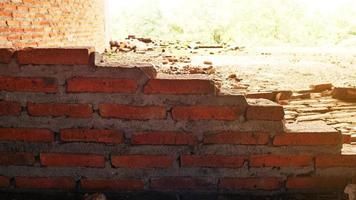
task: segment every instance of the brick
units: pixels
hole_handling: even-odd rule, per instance
[[[111,162],[114,167],[127,168],[168,168],[173,166],[173,158],[169,156],[163,155],[127,155],[117,156],[113,155],[115,156],[111,156]]]
[[[74,179],[70,177],[15,177],[15,184],[16,188],[29,189],[75,189],[76,183]]]
[[[159,178],[151,179],[150,187],[151,189],[160,190],[197,190],[213,188],[214,186],[213,184],[207,181],[200,179],[196,178],[180,177],[167,177],[163,178]]]
[[[68,167],[92,167],[101,168],[105,167],[105,160],[104,156],[99,155],[87,154],[79,154],[59,153],[41,153],[40,156],[41,164],[45,166],[49,166]]]
[[[339,167],[348,167],[355,168],[356,166],[356,155],[317,155],[315,161],[317,169],[318,168],[322,168]]]
[[[138,87],[137,81],[132,79],[125,79],[103,78],[97,78],[81,77],[77,77],[69,80],[67,80],[67,92],[77,93],[82,92],[87,92],[108,93],[135,93]]]
[[[250,166],[253,167],[307,167],[312,165],[313,161],[311,156],[307,155],[253,155],[251,156],[250,157]]]
[[[246,98],[257,99],[261,99],[259,98],[266,99],[267,99],[271,101],[274,101],[276,97],[276,93],[274,92],[260,92],[256,93],[248,93],[246,94]]]
[[[32,165],[35,163],[35,159],[33,154],[32,153],[18,152],[0,152],[0,165],[8,166],[13,165]]]
[[[239,114],[241,111],[239,107],[216,106],[176,106],[178,107],[173,107],[172,114],[173,119],[176,120],[222,120],[229,121],[238,120],[239,118]]]
[[[275,135],[273,142],[273,145],[279,146],[284,145],[308,146],[321,145],[337,145],[341,143],[341,134],[337,133],[282,133],[284,134],[279,134]]]
[[[344,100],[347,101],[356,102],[356,88],[352,87],[347,88],[347,87],[342,88],[340,87],[335,87],[332,92],[332,97],[338,99]]]
[[[285,124],[285,129],[284,133],[276,134],[274,139],[273,144],[278,146],[281,145],[299,145],[303,146],[318,145],[339,145],[342,141],[342,137],[340,133],[336,130],[323,122],[304,122],[302,123],[297,123]]]
[[[277,178],[221,178],[219,184],[219,188],[223,189],[234,190],[276,190],[281,188],[282,186],[282,181]]]
[[[182,155],[181,158],[181,166],[184,167],[200,167],[221,168],[238,168],[242,167],[245,160],[245,157],[241,156],[232,156],[212,155]]]
[[[56,93],[58,90],[57,80],[53,78],[46,78],[24,77],[16,77],[0,76],[0,91],[15,92],[31,92],[52,93]]]
[[[216,89],[214,84],[213,81],[209,80],[189,79],[153,79],[149,80],[144,89],[144,93],[149,94],[203,94],[215,94]]]
[[[14,50],[12,49],[4,48],[0,48],[0,63],[4,63],[6,64],[10,63],[11,60],[14,53]]]
[[[35,142],[53,142],[54,140],[54,133],[49,130],[45,129],[27,128],[0,128],[0,140],[7,141],[14,141]]]
[[[115,118],[124,119],[139,120],[160,119],[165,119],[166,117],[166,111],[165,107],[157,106],[131,106],[127,105],[111,104],[100,104],[99,107],[99,111],[101,116],[107,118]]]
[[[327,90],[331,90],[333,87],[334,86],[330,83],[325,83],[321,84],[311,85],[310,87],[313,92],[322,92]]]
[[[247,108],[246,115],[246,119],[249,120],[258,120],[275,121],[279,121],[283,119],[284,117],[284,111],[282,106],[274,105],[263,105],[265,106],[259,105],[249,105]]]
[[[40,64],[57,65],[55,64],[62,65],[86,65],[90,64],[90,55],[93,49],[87,48],[27,48],[22,50],[18,51],[17,56],[19,64]]]
[[[115,131],[111,130],[103,130],[83,129],[62,129],[60,133],[60,137],[62,141],[67,142],[93,142],[115,144],[120,144],[124,142],[124,137],[122,132]]]
[[[206,144],[232,144],[251,145],[259,145],[268,144],[269,140],[269,134],[260,132],[256,133],[248,132],[228,132],[224,133],[220,133],[216,134],[206,135],[204,137],[203,143]]]
[[[291,189],[333,189],[337,188],[342,189],[346,186],[347,182],[347,179],[342,178],[338,177],[289,177],[287,180],[286,184],[286,188]]]
[[[125,191],[136,190],[140,190],[144,189],[144,183],[142,180],[134,179],[106,179],[100,179],[102,180],[97,179],[93,180],[94,179],[81,179],[80,184],[81,188],[89,190],[100,190]]]
[[[0,101],[0,116],[16,116],[20,115],[21,109],[21,104],[17,102],[7,101]]]
[[[10,183],[10,182],[9,178],[4,176],[0,176],[0,188],[2,188],[9,187]]]
[[[35,116],[50,116],[57,117],[64,116],[76,118],[89,118],[91,117],[93,112],[92,107],[91,105],[87,104],[75,104],[53,103],[33,103],[29,102],[27,105],[27,108],[30,115]]]
[[[197,143],[196,139],[192,134],[175,132],[144,132],[140,133],[137,133],[132,136],[131,143],[135,145],[193,145]]]

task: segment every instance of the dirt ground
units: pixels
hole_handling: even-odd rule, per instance
[[[254,93],[266,93],[282,91],[288,91],[292,94],[287,101],[276,101],[284,105],[287,123],[299,121],[314,121],[321,120],[339,130],[345,135],[351,135],[355,145],[344,145],[343,152],[347,154],[356,153],[356,101],[347,102],[335,99],[331,96],[332,88],[339,87],[356,88],[356,48],[319,47],[315,48],[281,47],[244,47],[233,45],[224,45],[220,46],[195,43],[169,42],[157,41],[153,43],[143,43],[133,40],[126,40],[130,47],[135,46],[136,52],[129,48],[108,50],[104,55],[103,61],[126,65],[136,63],[148,62],[154,64],[159,73],[178,74],[206,74],[211,77],[222,91],[247,94]],[[311,91],[310,85],[331,84],[329,88],[319,91]]]

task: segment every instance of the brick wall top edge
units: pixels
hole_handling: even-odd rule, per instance
[[[62,48],[52,47],[47,48],[27,48],[21,49],[17,51],[17,55],[16,57],[20,65],[21,64],[34,64],[55,65],[87,65],[91,64],[90,54],[94,52],[94,47],[66,47]]]
[[[302,122],[287,124],[285,124],[285,133],[335,133],[339,133],[337,130],[332,127],[327,125],[325,122],[321,121],[317,121],[313,122]]]

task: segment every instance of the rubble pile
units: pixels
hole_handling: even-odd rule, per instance
[[[337,55],[316,53],[315,55],[282,52],[276,53],[263,50],[254,54],[248,49],[239,45],[223,44],[203,44],[199,42],[165,41],[156,41],[149,38],[139,38],[130,34],[124,41],[110,41],[110,49],[104,55],[104,62],[120,62],[124,63],[147,62],[154,64],[157,72],[167,74],[204,74],[211,77],[219,89],[224,92],[245,94],[247,98],[265,98],[283,105],[286,113],[286,119],[287,123],[307,121],[323,121],[337,129],[347,136],[346,143],[356,143],[356,68],[355,64],[356,55],[353,54],[345,59]],[[224,55],[233,57],[233,63],[225,64],[216,60],[216,58],[225,59]],[[310,68],[304,66],[309,64],[306,60],[313,60]],[[298,64],[303,66],[300,71],[298,71]],[[279,60],[287,60],[286,65]],[[334,82],[323,82],[330,79]],[[313,71],[314,63],[317,70]]]

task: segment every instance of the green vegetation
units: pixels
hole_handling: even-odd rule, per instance
[[[165,40],[189,40],[213,43],[221,43],[226,42],[247,45],[268,45],[272,46],[289,44],[299,46],[337,45],[348,46],[356,46],[356,4],[354,0],[342,0],[333,4],[328,1],[310,0],[319,2],[321,4],[310,3],[306,0],[191,0],[172,1],[168,0],[133,0],[128,3],[122,3],[123,1],[112,0],[113,4],[109,5],[110,13],[109,21],[112,39],[122,38],[131,33],[139,36]],[[116,10],[115,5],[119,6]]]

